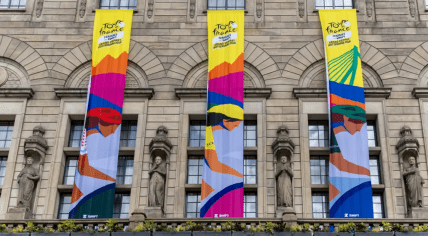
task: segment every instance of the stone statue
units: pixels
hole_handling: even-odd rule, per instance
[[[281,159],[281,163],[278,164],[277,172],[275,178],[276,176],[277,184],[277,201],[278,207],[284,206],[285,207],[293,207],[293,200],[292,179],[294,175],[291,166],[290,162],[287,162],[287,157],[282,155]]]
[[[18,200],[17,207],[21,207],[26,209],[27,213],[31,211],[31,204],[34,196],[33,195],[35,187],[37,182],[40,177],[39,172],[37,169],[32,166],[33,162],[33,159],[30,155],[26,160],[26,165],[23,170],[22,170],[18,176],[18,180],[17,181],[19,185]]]
[[[409,167],[404,169],[403,176],[405,184],[406,195],[407,205],[408,212],[410,213],[412,207],[423,207],[422,204],[423,193],[422,192],[422,185],[425,183],[420,175],[419,169],[416,166],[416,159],[413,155],[408,158]]]
[[[155,157],[155,163],[152,168],[149,172],[150,177],[149,192],[149,201],[148,206],[151,207],[158,206],[162,208],[163,209],[165,190],[166,165],[166,164],[160,156]]]

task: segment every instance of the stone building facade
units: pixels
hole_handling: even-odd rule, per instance
[[[34,193],[31,217],[38,219],[56,219],[66,216],[72,188],[81,127],[85,112],[86,90],[90,73],[92,30],[95,10],[101,6],[99,0],[27,0],[20,8],[4,7],[0,11],[0,171],[1,178],[0,219],[7,219],[10,209],[17,206],[19,186],[17,178],[25,163],[26,141],[41,126],[44,130],[43,139],[47,141],[47,148],[44,158],[37,159],[34,165],[42,172]],[[320,0],[246,0],[245,9],[245,153],[246,181],[245,188],[246,217],[277,218],[274,170],[277,160],[273,153],[272,144],[277,137],[279,127],[286,126],[294,146],[292,158],[294,175],[293,186],[293,205],[298,218],[316,218],[328,216],[328,163],[326,142],[327,102],[325,84],[325,67],[322,34],[316,5]],[[200,192],[200,159],[203,154],[203,134],[206,109],[207,51],[207,0],[136,0],[133,19],[132,33],[123,113],[125,121],[123,128],[119,164],[121,179],[117,187],[115,217],[126,218],[133,212],[148,205],[149,170],[153,160],[150,154],[150,144],[160,126],[165,126],[172,146],[168,161],[164,218],[196,217]],[[390,219],[405,218],[407,210],[404,183],[402,175],[406,162],[397,150],[401,129],[405,126],[411,129],[413,140],[417,140],[417,162],[422,178],[428,180],[427,157],[425,147],[428,143],[428,13],[426,0],[355,0],[353,6],[357,11],[368,117],[371,166],[376,216]],[[423,188],[423,206],[428,208],[428,183]]]

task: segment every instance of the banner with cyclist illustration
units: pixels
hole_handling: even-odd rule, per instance
[[[330,10],[319,10],[325,49],[327,77],[327,86],[329,103],[330,127],[330,152],[329,175],[329,205],[331,218],[373,218],[372,188],[370,174],[366,116],[364,90],[356,13],[356,9]]]
[[[204,163],[203,168],[200,217],[217,218],[243,217],[243,122],[244,114],[243,110],[244,98],[244,10],[217,10],[208,12],[208,35],[209,75],[207,89],[207,116]]]
[[[133,10],[96,10],[93,35],[92,54],[92,72],[88,92],[84,127],[77,170],[74,183],[69,214],[69,218],[113,218],[113,212],[117,166],[122,119],[122,112],[126,73],[128,61]]]

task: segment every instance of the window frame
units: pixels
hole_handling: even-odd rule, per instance
[[[382,214],[382,218],[375,218],[374,216],[374,219],[381,219],[385,218],[386,214],[385,201],[384,197],[384,192],[373,191],[372,195],[373,197],[378,196],[380,197],[381,203],[380,202]],[[373,212],[375,215],[374,208],[374,204],[375,204],[373,200]]]
[[[99,0],[98,3],[98,9],[130,9],[135,11],[136,9],[137,11],[138,1],[139,0],[135,0],[136,4],[134,8],[129,8],[129,2],[132,0],[125,0],[128,1],[128,8],[119,8],[121,7],[120,5],[122,0],[118,0],[118,4],[117,8],[111,8],[111,0],[107,0],[109,1],[109,4],[107,8],[102,8],[101,3],[104,0]]]
[[[131,201],[131,196],[130,192],[128,192],[120,193],[116,192],[114,198],[115,198],[114,203],[113,210],[113,217],[111,218],[120,219],[125,219],[129,218],[129,213]],[[123,204],[124,206],[123,199],[124,196],[128,196],[129,198],[129,199],[128,203],[124,203],[128,205],[128,211],[127,213],[123,213],[122,210]],[[120,195],[121,196],[120,209],[119,213],[115,213],[114,211],[116,210],[115,207],[117,206],[116,203],[116,197]],[[124,214],[128,214],[126,215],[128,216],[123,218],[120,216]],[[118,214],[119,214],[119,217],[116,217],[114,216]]]
[[[116,185],[132,185],[134,164],[135,164],[134,159],[134,155],[119,155],[118,158],[117,170],[116,181]],[[131,175],[127,175],[126,172],[126,167],[130,167],[126,165],[126,164],[128,160],[132,160],[132,171]],[[122,167],[125,169],[124,173],[125,173],[124,175],[120,175],[120,177],[124,176],[124,183],[118,183],[119,175],[119,168]],[[121,158],[125,158],[125,165],[123,166],[119,166],[119,159]],[[130,177],[129,176],[131,177],[131,183],[126,183],[126,177]]]
[[[373,120],[369,119],[371,120],[367,120],[367,132],[369,132],[368,127],[370,126],[368,125],[373,126],[374,138],[375,146],[370,146],[370,145],[367,147],[377,147],[379,146],[378,133],[377,128],[377,124],[376,120]],[[367,136],[368,140],[369,142],[369,139]]]
[[[189,203],[188,198],[190,194],[196,194],[196,197],[197,201],[195,202],[189,202],[192,203],[196,203],[196,212],[190,212],[192,213],[196,213],[196,218],[201,218],[200,215],[200,207],[197,206],[200,205],[201,200],[199,200],[201,197],[201,191],[188,191],[190,192],[186,192],[185,199],[185,205],[184,218],[194,218],[192,217],[188,217],[188,205]]]
[[[205,134],[202,140],[201,136],[201,133],[204,132],[204,133],[206,132],[205,127],[206,129],[206,120],[194,119],[196,120],[190,120],[189,123],[189,130],[188,143],[188,147],[204,147],[205,145]],[[197,132],[201,132],[199,134],[199,139],[195,139],[191,139],[191,132],[192,132],[191,128],[192,126],[197,127],[199,127],[199,131],[198,129]],[[199,144],[198,146],[191,145],[192,140],[196,141],[197,140],[198,140]],[[201,123],[197,125],[191,123]],[[201,142],[203,142],[202,146],[201,143]]]
[[[312,185],[328,185],[329,183],[329,156],[327,155],[310,155],[310,161],[309,165],[310,169],[310,175],[311,179],[310,181]],[[312,160],[316,160],[321,161],[321,160],[325,161],[325,160],[327,161],[325,166],[326,172],[327,175],[322,175],[321,172],[321,164],[314,167],[319,167],[320,169],[320,175],[313,175],[311,170],[312,166],[311,163]],[[312,181],[312,177],[315,176],[320,177],[320,183],[313,183]],[[326,177],[326,183],[322,183],[323,181],[322,182],[323,177],[325,179]],[[314,159],[317,158],[319,159]],[[322,158],[324,159],[321,159]]]
[[[200,183],[199,182],[199,178],[200,178],[202,182],[202,171],[199,176],[200,168],[201,167],[203,167],[203,160],[204,156],[198,155],[189,155],[187,159],[187,171],[186,180],[186,184],[202,184]],[[197,166],[198,168],[198,175],[190,175],[190,166]],[[198,178],[197,183],[190,183],[189,181],[189,177],[193,177],[195,176]],[[198,160],[198,165],[190,165],[190,160]],[[200,163],[202,159],[202,164],[200,164]]]
[[[351,0],[352,5],[351,8],[348,7],[350,6],[345,6],[345,0],[340,0],[343,2],[343,6],[337,6],[340,7],[342,8],[336,8],[335,3],[336,0],[332,0],[332,4],[331,8],[326,8],[325,3],[326,0],[322,0],[323,2],[323,6],[318,6],[317,4],[317,0],[315,0],[315,9],[317,10],[324,9],[355,9],[355,0]],[[329,7],[331,6],[326,6]]]
[[[308,144],[309,148],[328,148],[329,146],[329,120],[308,120],[308,138],[309,142]],[[311,146],[311,140],[315,140],[310,138],[310,132],[315,130],[310,130],[310,126],[317,126],[318,138],[316,139],[318,141],[318,145],[316,146]],[[324,133],[324,137],[327,137],[321,140],[319,136],[320,132],[319,126],[321,126],[321,125],[326,129],[322,130]],[[324,141],[324,145],[326,143],[328,144],[325,146],[320,146],[320,141]],[[326,125],[324,124],[322,123],[326,123]]]
[[[251,191],[245,192],[244,190],[244,211],[243,218],[258,218],[258,198],[257,191]],[[255,212],[250,212],[246,212],[246,203],[254,203],[255,205]],[[246,196],[254,196],[255,198],[255,202],[246,202]],[[246,217],[246,214],[248,213],[255,213],[256,216],[254,217]]]
[[[76,160],[78,161],[79,156],[74,156],[74,155],[72,156],[66,156],[65,164],[64,168],[64,172],[62,180],[62,185],[66,185],[69,186],[74,185],[74,181],[75,175],[77,171],[78,167],[78,163],[75,167],[76,167],[76,170],[73,177],[73,181],[71,184],[66,184],[65,181],[67,177],[71,177],[73,176],[66,175],[68,172],[69,165],[68,167],[67,163],[69,163],[69,160]]]
[[[312,214],[312,218],[317,219],[323,219],[330,218],[329,213],[329,193],[325,191],[313,191],[311,195],[311,204]],[[327,208],[326,206],[327,212],[314,212],[314,201],[313,197],[315,196],[323,196],[328,200],[321,202],[315,202],[318,203],[322,203],[320,204],[327,203]],[[314,214],[326,214],[326,217],[314,217]],[[323,207],[324,209],[324,206]]]
[[[257,179],[258,181],[257,163],[257,155],[245,155],[244,153],[244,169],[243,173],[244,177],[244,185],[249,184],[256,184],[258,183]],[[247,172],[246,169],[247,166],[254,166],[255,168],[255,175],[247,175],[249,174],[245,172]],[[249,176],[255,176],[255,183],[246,183],[246,177],[248,177]],[[246,165],[245,162],[247,160],[255,160],[256,164],[254,165]]]
[[[246,10],[246,0],[242,0],[244,1],[244,4],[243,9],[237,9],[236,5],[237,1],[240,1],[238,0],[224,0],[225,2],[225,6],[224,4],[225,8],[223,9],[224,8],[219,9],[218,4],[217,5],[218,1],[219,0],[215,0],[216,2],[216,4],[215,9],[214,8],[210,8],[210,0],[207,0],[207,10],[245,10],[244,11]],[[229,9],[228,6],[228,1],[235,1],[235,7],[234,9],[232,8]]]
[[[5,148],[9,149],[11,146],[12,141],[13,137],[13,132],[15,125],[15,121],[9,120],[0,120],[0,127],[7,127],[5,131],[0,131],[1,132],[5,132],[5,139],[1,139],[0,141],[3,142],[4,142],[4,146],[0,146],[0,148]],[[6,143],[9,142],[9,146],[6,146]],[[10,134],[10,139],[8,139],[8,135]],[[12,127],[11,129],[9,128]]]
[[[0,7],[0,11],[3,10],[24,10],[26,9],[26,5],[28,1],[29,0],[19,0],[19,2],[18,7],[11,7],[11,4],[12,0],[8,0],[8,6],[4,8],[1,5]],[[21,1],[25,1],[26,2],[22,5],[21,6]],[[22,6],[24,7],[21,7]]]
[[[62,205],[63,204],[68,204],[70,207],[71,203],[71,199],[72,193],[60,193],[60,195],[58,205],[57,217],[55,218],[59,219],[63,219],[59,217],[61,216],[60,215],[66,214],[67,213],[61,213]],[[63,201],[65,197],[70,197],[70,203],[66,203]],[[68,214],[67,214],[67,218],[64,219],[68,219]]]

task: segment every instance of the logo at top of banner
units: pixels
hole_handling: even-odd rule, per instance
[[[217,36],[212,39],[213,50],[218,49],[225,48],[231,45],[235,45],[237,44],[238,36],[237,30],[238,24],[233,21],[231,21],[227,24],[216,24],[212,35]]]
[[[98,42],[98,49],[104,48],[105,47],[109,47],[115,45],[121,44],[124,36],[124,31],[125,23],[121,20],[117,20],[116,22],[112,23],[104,23],[99,31],[101,36],[99,37]]]
[[[327,47],[339,46],[351,43],[352,41],[352,37],[351,24],[349,21],[343,20],[340,22],[332,22],[328,23],[328,25],[326,29],[327,34],[328,34],[326,38],[327,42],[326,43]]]

